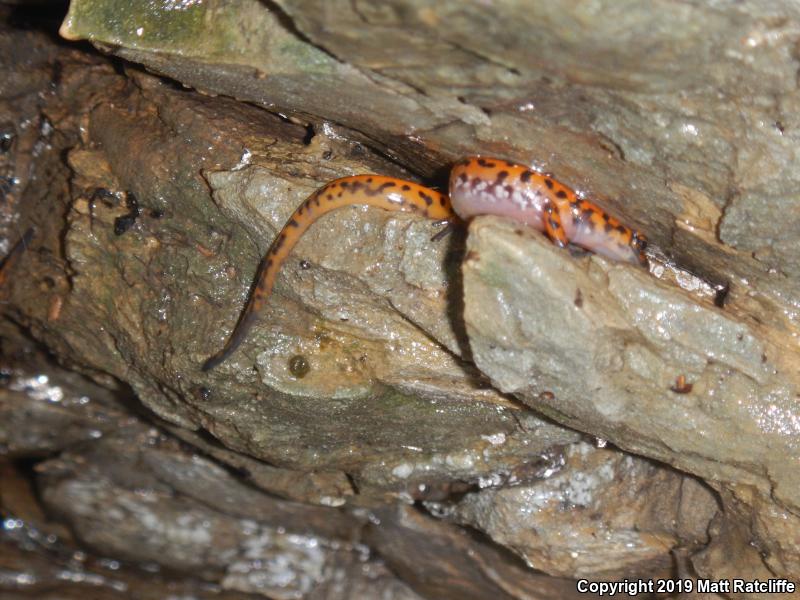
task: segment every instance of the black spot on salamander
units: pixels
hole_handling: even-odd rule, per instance
[[[496,167],[496,164],[488,161],[483,158],[479,158],[477,161],[478,165],[482,167],[492,169]]]
[[[349,185],[350,184],[346,181],[344,181],[340,183],[340,186],[343,188],[347,188]]]
[[[321,206],[320,205],[320,201],[319,196],[315,196],[313,199],[314,202],[317,207]]]
[[[337,198],[341,198],[343,194],[343,193],[342,191],[338,192],[337,197]]]
[[[525,170],[520,176],[520,181],[523,183],[528,183],[533,176],[535,174],[531,171],[529,170]]]
[[[334,199],[334,198],[333,194],[329,193],[326,196],[326,198],[330,201]]]
[[[409,191],[411,188],[411,186],[407,184],[403,184],[401,188],[402,191]]]
[[[372,177],[368,177],[366,180],[366,181],[368,184],[373,182],[373,178]]]
[[[510,196],[512,195],[514,191],[514,187],[511,185],[508,184],[504,186],[504,191]]]
[[[458,178],[458,181],[463,184],[467,182],[469,178],[467,174],[465,173],[461,173]]]
[[[383,183],[379,186],[378,190],[379,194],[384,192],[388,189],[397,186],[396,182],[391,181]]]
[[[425,202],[426,206],[431,206],[433,202],[433,198],[428,194],[422,190],[419,190],[418,194],[421,199]]]
[[[445,196],[440,194],[439,197],[439,202],[442,207],[446,206],[446,202],[447,200]]]
[[[496,182],[499,184],[508,177],[509,173],[508,171],[504,170],[501,171],[497,173]]]
[[[559,190],[556,194],[557,197],[561,199],[565,199],[569,196],[568,195],[566,191],[562,189],[563,190]]]
[[[277,253],[278,249],[282,246],[285,240],[285,233],[281,233],[275,240],[273,243],[272,248],[272,254]]]
[[[548,178],[546,178],[544,182],[548,189],[552,190],[554,186],[552,179]]]
[[[287,224],[288,226],[295,227],[299,227],[299,223],[298,222],[295,218],[291,218]]]
[[[617,231],[622,234],[627,234],[628,232],[628,228],[625,226],[621,224],[618,224],[616,227]]]
[[[604,225],[604,229],[605,233],[610,233],[614,228],[610,223],[606,222]]]
[[[256,292],[262,293],[265,292],[267,283],[265,279],[259,277],[256,287]],[[271,259],[267,261],[265,269],[269,270],[273,263]]]

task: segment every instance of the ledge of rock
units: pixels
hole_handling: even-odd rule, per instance
[[[800,481],[795,457],[800,437],[797,408],[798,382],[794,356],[786,353],[784,333],[755,322],[733,304],[721,309],[635,267],[610,263],[594,256],[576,260],[541,238],[505,221],[486,217],[472,223],[463,270],[465,319],[476,366],[491,377],[494,385],[562,423],[605,439],[631,452],[656,459],[700,476],[715,487],[731,490],[730,503],[745,503],[756,526],[752,533],[773,559],[765,565],[788,574],[800,568],[797,541],[800,535],[796,494]],[[773,538],[779,522],[786,535]],[[725,514],[736,514],[744,508],[730,506]]]

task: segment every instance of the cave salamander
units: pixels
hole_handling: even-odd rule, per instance
[[[430,219],[453,222],[464,221],[479,215],[500,215],[512,218],[545,233],[557,246],[563,247],[571,243],[612,259],[645,264],[644,250],[646,242],[642,235],[621,223],[594,204],[577,196],[574,191],[551,176],[504,160],[475,156],[459,161],[451,170],[449,196],[412,182],[380,175],[356,175],[331,181],[309,196],[295,211],[275,239],[261,262],[249,299],[232,334],[221,351],[208,359],[202,367],[205,372],[222,363],[239,347],[262,312],[275,283],[280,268],[303,233],[322,215],[342,207],[352,205],[370,205],[390,211],[411,212]]]

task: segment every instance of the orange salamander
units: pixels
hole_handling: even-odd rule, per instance
[[[646,264],[643,252],[647,241],[642,235],[621,223],[591,202],[577,197],[576,193],[550,176],[503,160],[475,156],[467,158],[455,165],[451,172],[449,196],[412,182],[376,175],[360,175],[341,178],[327,184],[309,196],[296,210],[276,238],[262,261],[248,302],[232,334],[221,351],[208,359],[201,369],[208,371],[223,362],[238,348],[259,316],[271,292],[280,268],[303,233],[322,215],[347,205],[371,205],[391,211],[412,212],[431,219],[453,222],[481,215],[496,215],[507,216],[544,232],[559,248],[571,243],[613,259]]]

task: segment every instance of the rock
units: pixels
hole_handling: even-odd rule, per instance
[[[565,449],[562,465],[540,481],[468,494],[456,505],[453,515],[458,521],[484,531],[500,545],[513,549],[532,568],[557,576],[603,581],[621,580],[627,578],[669,578],[672,568],[671,547],[702,545],[708,541],[705,529],[717,511],[717,503],[712,492],[698,483],[648,461],[624,455],[615,450],[597,449],[581,441]],[[683,495],[693,493],[694,503],[682,506]]]
[[[5,372],[7,380],[6,387],[0,389],[0,452],[9,458],[39,456],[44,457],[61,451],[80,442],[98,439],[108,432],[117,429],[129,419],[130,415],[118,406],[118,397],[105,388],[98,386],[74,373],[59,373],[54,377],[42,372],[35,375],[25,371]]]
[[[631,452],[669,463],[731,492],[725,514],[750,513],[752,537],[769,552],[768,564],[750,567],[764,578],[767,567],[787,576],[799,569],[795,542],[800,522],[794,516],[796,496],[786,491],[798,489],[798,470],[790,459],[798,439],[792,399],[797,398],[797,371],[790,368],[792,360],[774,341],[780,335],[743,317],[662,282],[633,266],[613,264],[593,255],[576,261],[541,238],[501,219],[477,219],[471,226],[464,269],[465,319],[475,362],[500,390],[513,394],[562,423],[604,438]],[[686,389],[676,388],[675,380],[682,376],[692,385]],[[777,519],[786,535],[774,536]]]
[[[397,506],[376,512],[373,525],[367,530],[365,540],[380,551],[390,568],[409,581],[427,597],[447,599],[464,598],[470,600],[491,597],[502,598],[579,598],[573,582],[565,579],[552,578],[531,572],[505,553],[495,548],[474,544],[467,532],[449,527],[443,523],[429,518],[410,507]]]
[[[153,431],[135,424],[92,445],[85,454],[69,453],[39,466],[42,497],[47,508],[54,514],[62,515],[81,541],[101,554],[117,556],[130,561],[158,564],[180,572],[190,572],[211,581],[219,579],[223,588],[282,598],[306,597],[322,584],[343,578],[342,569],[350,571],[349,577],[365,577],[402,593],[402,586],[392,581],[378,563],[370,566],[365,550],[353,545],[359,522],[347,514],[331,508],[314,508],[275,499],[238,483],[224,470],[198,456],[183,452],[179,446]],[[357,563],[369,567],[360,575],[353,570]]]

